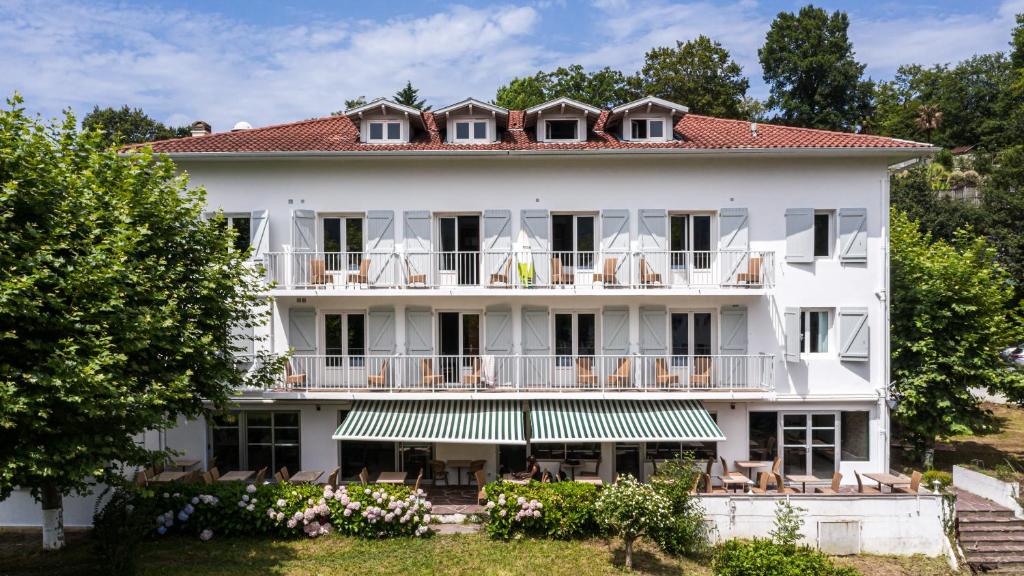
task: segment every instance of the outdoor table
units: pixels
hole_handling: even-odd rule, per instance
[[[752,471],[757,469],[764,468],[769,468],[773,465],[773,461],[736,461],[735,463],[737,467]]]
[[[803,493],[807,493],[806,487],[806,483],[816,483],[828,481],[812,475],[787,475],[786,478],[792,482],[797,482],[801,484]]]
[[[291,476],[288,481],[292,483],[313,483],[324,474],[324,470],[300,470]]]
[[[200,463],[200,459],[188,458],[180,458],[171,460],[170,465],[171,467],[180,468],[182,471],[186,471],[192,469]]]
[[[219,482],[246,481],[252,478],[257,473],[254,471],[232,471],[221,475],[218,479]]]
[[[464,469],[468,470],[471,464],[471,460],[448,460],[446,463],[447,467],[456,469],[457,475],[456,485],[462,485],[461,480],[461,470]]]
[[[570,469],[571,478],[575,481],[575,470],[583,466],[584,462],[577,460],[566,460],[562,462],[564,466]]]
[[[189,476],[192,472],[176,471],[164,471],[152,478],[149,482],[156,483],[168,483],[182,480]]]
[[[381,472],[377,478],[376,483],[381,484],[403,484],[406,480],[407,476],[407,472]]]
[[[886,473],[867,473],[862,476],[875,481],[879,484],[879,491],[882,492],[882,486],[885,485],[889,486],[891,493],[897,484],[905,484],[909,485],[911,481],[910,478],[897,476]]]
[[[734,490],[739,487],[746,488],[754,483],[749,478],[738,476],[722,476],[720,478],[723,485],[728,489],[732,489]]]

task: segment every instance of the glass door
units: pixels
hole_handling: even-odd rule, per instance
[[[562,265],[564,274],[573,274],[578,271],[593,271],[595,256],[596,234],[595,217],[591,215],[557,214],[551,216],[552,228],[552,243],[553,257],[558,258]]]
[[[326,367],[338,367],[345,366],[362,368],[365,364],[365,315],[361,313],[324,313],[323,318],[324,352],[327,356],[326,361]]]
[[[438,219],[439,231],[439,243],[441,252],[438,265],[446,284],[469,285],[479,284],[479,255],[481,242],[480,237],[480,221],[479,216],[473,215],[444,216]]]
[[[615,443],[615,475],[629,474],[641,481],[641,446],[638,444],[625,444]]]
[[[559,371],[556,375],[556,382],[562,385],[597,385],[597,377],[594,373],[597,337],[596,332],[596,313],[555,313],[554,324],[556,366]],[[576,376],[575,380],[571,377],[574,372]]]
[[[782,421],[783,454],[785,474],[810,474],[823,479],[830,478],[837,468],[836,451],[836,417],[834,413],[821,413],[817,414],[783,414]]]
[[[693,368],[688,372],[683,369],[679,371],[689,377],[691,385],[710,386],[713,374],[713,314],[708,312],[673,312],[670,319],[671,363],[673,368]]]
[[[461,382],[474,383],[466,378],[475,379],[480,356],[480,315],[476,313],[452,312],[438,312],[438,336],[441,372],[445,377],[446,383],[457,383]]]
[[[327,271],[358,271],[363,255],[363,219],[359,217],[324,217],[321,221],[321,244],[324,256]]]

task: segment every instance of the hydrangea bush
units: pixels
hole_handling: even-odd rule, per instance
[[[486,508],[488,515],[486,526],[487,532],[491,537],[503,539],[519,538],[525,536],[538,536],[563,539],[591,536],[597,533],[597,525],[594,518],[594,506],[597,496],[596,487],[589,484],[569,482],[549,483],[532,482],[526,485],[497,481],[484,487],[487,498]]]

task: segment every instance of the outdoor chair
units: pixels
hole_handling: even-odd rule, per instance
[[[283,476],[280,472],[276,472],[273,477],[273,481],[276,483],[284,483],[285,481],[284,477]]]
[[[135,485],[142,487],[146,486],[148,482],[148,478],[144,469],[140,469],[135,473],[133,481]]]
[[[490,275],[489,281],[489,285],[503,285],[507,286],[511,285],[511,278],[510,274],[512,265],[512,257],[510,253],[506,258],[504,265],[501,267],[501,271]]]
[[[600,466],[601,462],[601,458],[599,456],[594,462],[593,471],[585,470],[580,470],[576,475],[582,478],[592,478],[599,477]]]
[[[616,372],[608,376],[608,384],[612,386],[627,386],[630,384],[631,368],[631,358],[620,358]]]
[[[759,480],[757,485],[751,488],[751,492],[755,494],[768,494],[768,489],[769,481],[772,477],[772,473],[768,472],[760,472],[758,475]]]
[[[284,481],[288,481],[289,480],[291,475],[290,474],[286,466],[282,466],[279,470],[278,473],[280,474]]]
[[[593,373],[590,359],[580,358],[576,358],[577,376],[577,384],[583,386],[593,386],[598,384],[597,376]]]
[[[712,476],[709,474],[703,474],[704,480],[705,494],[724,494],[729,493],[727,489],[723,487],[714,487],[712,480]]]
[[[679,383],[679,376],[676,374],[671,374],[664,358],[657,358],[655,361],[655,380],[657,386],[678,385]]]
[[[881,492],[879,489],[872,487],[864,485],[862,478],[859,472],[855,471],[855,475],[858,487],[858,493],[865,494],[880,494]]]
[[[479,460],[472,460],[469,465],[468,472],[470,474],[474,474],[478,471],[483,470],[486,464],[486,460],[483,459]]]
[[[791,487],[785,485],[782,475],[778,473],[772,474],[774,475],[776,487],[775,489],[776,493],[783,494],[797,494],[801,493],[799,489]]]
[[[722,467],[722,472],[721,476],[724,478],[732,478],[750,481],[748,477],[744,474],[740,472],[736,471],[730,471],[728,467],[727,462],[724,457],[719,457]]]
[[[487,498],[485,489],[486,483],[486,474],[483,469],[480,469],[475,472],[475,479],[477,483],[478,487],[477,497],[477,504],[478,504]]]
[[[443,375],[435,372],[433,368],[432,359],[426,358],[421,359],[421,374],[422,372],[421,383],[424,386],[432,386],[440,384],[443,384],[445,379]]]
[[[551,270],[551,285],[570,285],[574,284],[574,274],[570,273],[565,273],[563,270],[561,258],[555,256],[551,258],[552,267]]]
[[[920,485],[922,478],[922,474],[918,471],[912,471],[911,480],[909,487],[898,487],[895,491],[900,493],[915,494],[919,492]]]
[[[748,267],[747,272],[737,274],[737,283],[754,284],[761,284],[761,271],[762,257],[750,257],[748,263]]]
[[[654,272],[644,256],[640,258],[640,284],[651,285],[662,285],[662,277],[660,273]]]
[[[404,259],[404,264],[406,271],[406,282],[408,286],[415,287],[427,287],[427,274],[418,272],[411,263],[407,255]]]
[[[694,357],[694,369],[690,376],[690,384],[700,386],[709,387],[711,383],[711,372],[712,358],[708,357]]]
[[[285,363],[286,375],[286,386],[303,386],[306,382],[306,373],[295,373],[292,367],[291,358]]]
[[[214,467],[209,468],[208,472],[210,473],[213,480],[215,481],[219,480],[220,476],[221,476],[219,470],[216,466],[212,466]]]
[[[211,472],[207,471],[202,473],[202,482],[207,485],[212,484],[215,482]]]
[[[258,485],[264,483],[268,468],[263,466],[257,473],[254,480],[254,484]]]
[[[330,485],[332,487],[337,487],[338,483],[338,479],[340,472],[340,468],[336,467],[329,475],[326,481],[326,485]]]
[[[378,374],[367,374],[367,382],[368,386],[386,386],[387,382],[387,375],[389,363],[389,359],[384,359],[381,364],[381,367]]]
[[[310,285],[323,285],[327,284],[326,263],[324,259],[314,259],[310,261],[309,275],[310,273]]]
[[[347,284],[361,284],[365,285],[369,284],[369,270],[371,261],[365,258],[360,261],[359,270],[357,273],[351,273],[347,275]]]
[[[481,364],[480,357],[473,357],[472,372],[462,376],[462,383],[466,385],[474,386],[478,386],[482,383]]]
[[[618,285],[617,278],[617,273],[618,259],[615,257],[609,257],[604,260],[603,272],[599,273],[595,273],[593,276],[593,281],[603,283],[606,287]]]
[[[819,487],[814,490],[815,493],[822,494],[839,494],[840,490],[840,483],[843,475],[839,472],[834,472],[830,487]]]
[[[425,468],[421,467],[418,474],[414,487],[413,494],[418,495],[421,487],[421,483],[424,475],[424,469]]]
[[[446,464],[444,461],[438,460],[431,460],[429,463],[432,469],[433,479],[434,486],[438,486],[440,482],[444,482],[447,487],[449,485]]]
[[[358,475],[359,480],[362,485],[367,485],[369,482],[369,475],[367,467],[363,467],[360,471]]]

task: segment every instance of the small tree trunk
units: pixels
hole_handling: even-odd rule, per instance
[[[59,487],[54,483],[47,483],[42,486],[42,499],[41,497],[43,521],[43,550],[59,550],[64,547],[65,541],[63,521],[62,496]]]
[[[624,538],[625,548],[625,568],[631,570],[633,566],[632,555],[634,539],[630,537]]]
[[[934,467],[935,438],[931,437],[926,442],[923,458],[923,467],[927,470],[933,469]]]

